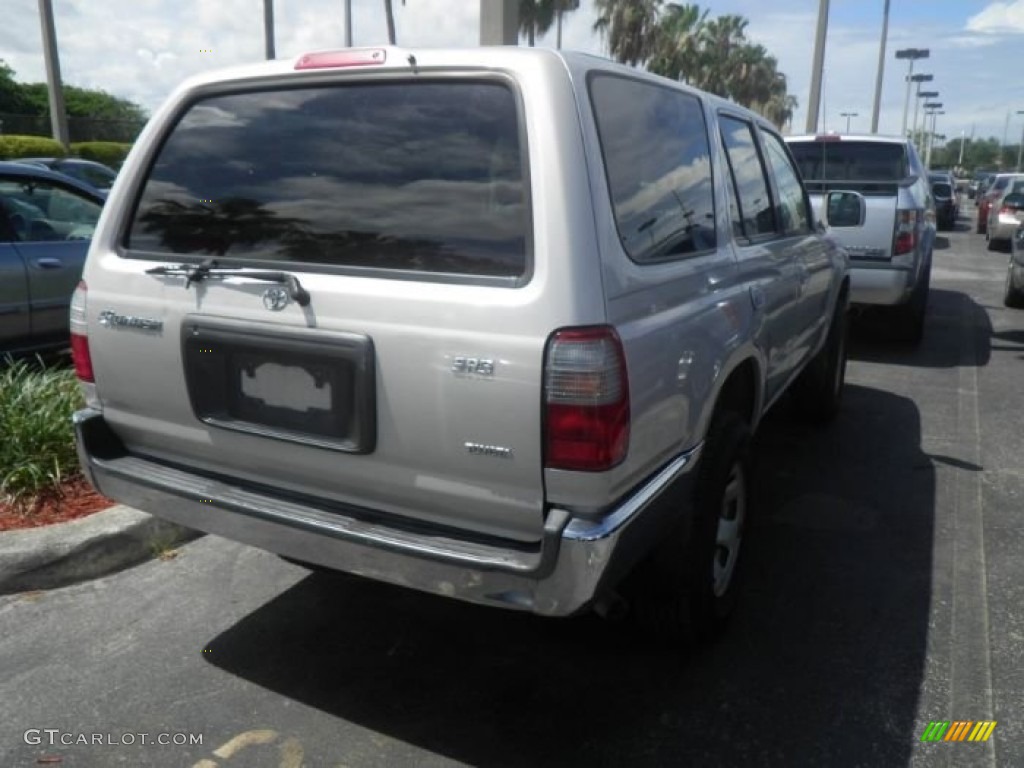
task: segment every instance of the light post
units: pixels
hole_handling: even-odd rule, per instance
[[[821,94],[829,9],[829,0],[820,0],[817,27],[812,65],[812,77],[808,105],[808,110],[806,124],[806,132],[810,134],[817,132]]]
[[[273,0],[263,0],[264,12],[265,57],[268,61],[275,58],[275,41]]]
[[[69,146],[69,138],[67,118],[64,100],[53,11],[51,0],[39,0],[40,19],[42,30],[44,57],[47,76],[48,91],[52,136],[67,150]]]
[[[344,34],[345,46],[350,48],[353,44],[352,27],[352,0],[344,0],[344,18],[345,32]]]
[[[890,0],[885,0],[884,4],[883,19],[883,24],[880,45],[875,90],[871,123],[871,134],[878,134],[878,127],[885,57],[890,6]]]
[[[909,68],[907,78],[907,84],[905,102],[902,125],[901,135],[906,136],[911,88],[911,79],[913,76],[914,62],[919,59],[930,57],[930,49],[924,49],[908,48],[895,51],[895,56],[898,60],[903,59],[909,60]]]
[[[846,133],[849,134],[851,125],[851,118],[859,116],[858,113],[847,112],[843,112],[839,115],[846,118]]]
[[[933,144],[932,140],[935,130],[937,115],[946,113],[939,111],[943,107],[943,103],[931,102],[926,102],[924,106],[926,110],[925,121],[925,125],[927,125],[927,118],[932,117],[931,129],[928,134],[927,141],[925,163],[926,168],[930,169],[932,149]]]
[[[1022,161],[1022,152],[1024,152],[1024,126],[1022,126],[1022,131],[1021,142],[1018,149],[1018,154],[1016,167],[1016,171],[1019,172],[1021,171]],[[1024,114],[1024,110],[1017,110],[1016,114],[1020,115]]]
[[[916,147],[918,148],[919,152],[924,150],[924,146],[923,136],[925,132],[926,123],[923,119],[920,134],[918,134],[917,120],[918,104],[922,98],[926,102],[936,98],[940,95],[938,91],[918,91],[918,99],[915,103],[915,110],[912,131],[912,137]]]

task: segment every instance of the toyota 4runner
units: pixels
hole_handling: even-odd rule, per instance
[[[466,600],[557,616],[627,604],[695,638],[712,635],[734,603],[742,539],[752,506],[747,446],[763,414],[790,387],[802,412],[821,421],[835,414],[843,389],[848,282],[846,252],[821,234],[794,162],[778,132],[760,116],[701,92],[591,56],[512,48],[442,51],[379,48],[316,53],[192,79],[181,86],[148,124],[118,177],[96,231],[71,313],[74,362],[89,405],[74,416],[82,468],[101,493],[166,519],[270,550],[286,558]]]

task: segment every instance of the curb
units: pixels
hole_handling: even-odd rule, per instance
[[[32,529],[0,532],[0,595],[61,587],[104,576],[150,559],[160,551],[201,536],[201,532],[186,528],[123,505],[117,505],[78,520]]]

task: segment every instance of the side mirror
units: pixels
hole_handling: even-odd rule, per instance
[[[849,191],[834,191],[828,193],[826,201],[826,220],[829,226],[835,228],[843,227],[848,228],[854,228],[863,226],[866,218],[866,204],[864,198],[860,193]]]

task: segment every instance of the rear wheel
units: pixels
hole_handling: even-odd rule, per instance
[[[660,641],[683,647],[710,641],[719,635],[736,604],[741,564],[741,547],[751,505],[750,430],[742,418],[729,410],[715,416],[709,431],[697,471],[691,504],[680,512],[680,520],[672,532],[640,567],[629,587],[629,597],[636,619]]]
[[[1004,292],[1004,306],[1011,308],[1024,308],[1024,292],[1015,287],[1013,281],[1012,268],[1008,266]]]
[[[825,423],[832,420],[839,411],[843,390],[847,360],[848,314],[844,295],[836,306],[825,344],[793,384],[792,396],[799,413],[805,420],[817,423]]]

